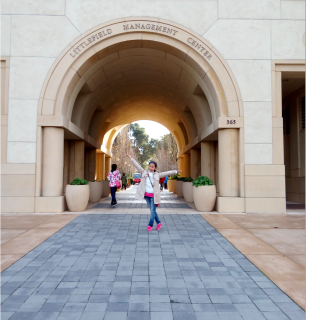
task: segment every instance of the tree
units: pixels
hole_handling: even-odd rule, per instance
[[[136,157],[136,149],[131,138],[130,139],[129,125],[127,125],[119,132],[115,139],[113,143],[112,150],[112,162],[118,165],[117,167],[121,174],[124,173],[128,176],[128,175],[132,176],[136,172],[136,168],[132,165],[130,161],[126,156],[126,154],[130,154],[134,157]]]
[[[149,160],[153,160],[157,162],[158,166],[157,170],[159,171],[178,170],[178,165],[177,158],[178,148],[175,140],[172,134],[163,135],[160,140],[151,138],[146,134],[145,129],[140,127],[136,122],[135,124],[131,124],[125,127],[119,132],[114,141],[112,148],[112,159],[113,163],[116,163],[120,172],[132,175],[136,170],[129,160],[126,158],[125,154],[129,154],[138,161],[143,168],[147,169]]]
[[[177,158],[178,148],[175,140],[172,134],[171,133],[161,137],[161,139],[158,143],[157,146],[156,159],[158,166],[158,171],[163,172],[161,171],[178,170],[178,165]]]
[[[146,134],[145,129],[146,128],[141,128],[139,124],[137,123],[133,123],[129,125],[129,129],[132,135],[134,145],[137,157],[137,161],[139,162],[142,167],[146,169],[149,161],[153,158],[155,157],[157,149],[158,144],[158,140],[151,138],[149,141],[149,135]]]

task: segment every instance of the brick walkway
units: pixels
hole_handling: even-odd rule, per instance
[[[148,214],[82,214],[72,221],[63,228],[2,273],[2,320],[53,319],[73,320],[77,319],[140,320],[148,319],[155,320],[183,319],[234,320],[241,319],[260,320],[305,319],[305,312],[291,300],[208,223],[199,215],[186,215],[168,214],[160,215],[163,225],[161,231],[147,232]]]

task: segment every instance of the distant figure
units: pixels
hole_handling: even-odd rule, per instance
[[[110,180],[109,185],[112,197],[111,206],[113,208],[115,208],[117,205],[116,197],[115,196],[117,188],[120,188],[120,184],[121,176],[118,170],[117,171],[117,166],[116,164],[112,164],[111,171],[108,173],[107,180]]]
[[[166,175],[164,183],[164,188],[167,189],[168,178]]]
[[[126,178],[125,174],[124,172],[121,178],[122,186],[122,190],[125,189],[126,191],[127,181],[127,176]]]
[[[163,191],[164,184],[165,180],[165,177],[159,179],[160,186],[160,190]]]

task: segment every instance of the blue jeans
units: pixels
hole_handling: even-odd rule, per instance
[[[157,224],[161,223],[156,211],[156,204],[154,202],[154,198],[152,197],[148,197],[146,196],[144,197],[147,203],[149,208],[150,208],[151,214],[149,224],[149,226],[153,227],[154,221],[155,219]]]
[[[111,194],[112,198],[112,200],[111,204],[115,204],[117,203],[115,195],[117,190],[117,189],[116,185],[115,187],[110,187]]]

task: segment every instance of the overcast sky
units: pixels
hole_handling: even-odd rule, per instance
[[[137,121],[132,123],[138,123],[140,126],[141,127],[145,128],[146,132],[149,136],[150,138],[159,139],[164,135],[170,133],[168,129],[162,125],[156,122],[147,120],[140,120],[142,121]]]

